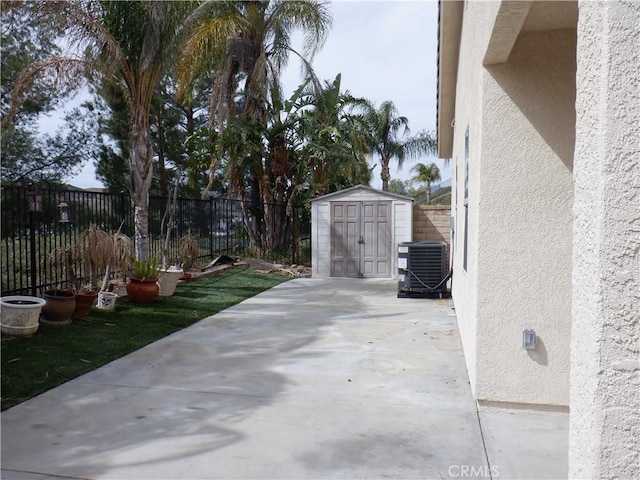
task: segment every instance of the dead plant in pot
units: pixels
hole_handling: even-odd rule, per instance
[[[107,266],[113,262],[114,250],[114,237],[106,232],[98,228],[95,224],[91,224],[86,230],[80,233],[74,246],[76,258],[83,264],[83,272],[88,275],[86,284],[81,289],[85,291],[97,291],[97,281],[98,275],[106,270]]]
[[[113,249],[111,253],[110,261],[106,266],[101,288],[98,294],[98,308],[102,310],[114,310],[115,304],[118,295],[112,291],[113,286],[111,276],[116,277],[129,269],[131,264],[130,259],[132,252],[132,244],[131,240],[128,236],[121,233],[122,223],[117,232],[111,235]],[[126,279],[122,282],[122,286],[126,286]]]
[[[107,269],[113,262],[114,251],[115,249],[113,236],[98,228],[95,224],[91,224],[86,230],[80,233],[74,246],[76,257],[78,261],[82,262],[83,268],[83,272],[88,275],[86,282],[78,286],[77,291],[77,297],[76,301],[77,305],[75,315],[82,316],[87,316],[92,306],[96,303],[98,294],[97,281],[98,275],[107,271]]]
[[[163,232],[165,237],[162,252],[162,264],[159,276],[158,283],[160,290],[159,295],[166,296],[170,296],[174,294],[177,285],[180,278],[183,274],[183,270],[177,261],[175,265],[170,265],[169,258],[169,250],[172,231],[175,225],[175,214],[178,188],[179,186],[179,177],[176,177],[171,196],[168,199],[164,215],[161,222],[161,232]]]
[[[198,245],[195,239],[191,235],[187,235],[180,238],[178,242],[178,254],[184,271],[182,279],[188,279],[191,275],[187,273],[187,269],[191,268],[194,266],[198,256]]]

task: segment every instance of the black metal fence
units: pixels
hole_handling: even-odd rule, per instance
[[[47,257],[56,249],[73,245],[80,233],[93,223],[106,232],[115,232],[122,225],[121,232],[134,239],[134,214],[129,195],[76,190],[42,189],[31,191],[26,187],[2,186],[0,247],[1,279],[1,295],[26,294],[36,295],[44,290],[60,283],[58,279],[48,278],[45,266]],[[257,254],[250,249],[248,234],[244,226],[241,201],[221,198],[212,198],[208,200],[182,198],[178,197],[169,245],[169,259],[178,259],[178,242],[181,237],[188,235],[195,239],[198,245],[198,263],[202,264],[222,254],[241,257]],[[290,215],[291,228],[287,229],[289,238],[283,239],[288,251],[273,253],[269,259],[301,264],[310,264],[310,220],[307,208],[298,208]],[[151,196],[149,208],[149,227],[150,255],[159,259],[164,243],[162,220],[167,208],[167,198]],[[86,274],[78,264],[77,271],[79,279]]]

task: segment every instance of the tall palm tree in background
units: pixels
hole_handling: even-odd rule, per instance
[[[431,184],[441,179],[439,167],[434,163],[426,165],[418,162],[411,170],[416,174],[411,178],[412,182],[426,183],[425,191],[426,189],[426,200],[428,204],[431,199]]]
[[[370,128],[369,144],[372,152],[380,157],[381,169],[382,191],[388,191],[390,176],[390,163],[394,158],[398,163],[398,168],[402,167],[404,160],[409,157],[416,157],[428,154],[436,154],[436,142],[428,132],[420,132],[415,136],[403,139],[410,131],[407,118],[399,115],[393,101],[384,101],[377,110],[371,103],[366,109],[365,116]]]
[[[78,78],[87,78],[98,82],[103,79],[114,82],[123,92],[129,108],[129,158],[130,190],[134,211],[136,257],[141,260],[149,257],[148,217],[149,191],[152,179],[152,151],[149,116],[153,94],[161,78],[171,64],[178,45],[179,28],[195,5],[191,2],[155,1],[133,2],[84,0],[76,1],[15,2],[14,6],[24,8],[27,13],[47,22],[57,22],[64,30],[64,40],[82,55],[62,57],[52,57],[32,65],[24,71],[12,97],[15,103],[21,101],[39,76],[56,76],[64,87],[78,86]]]

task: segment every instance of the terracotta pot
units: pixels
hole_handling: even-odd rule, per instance
[[[190,280],[192,278],[192,274],[190,273],[183,273],[179,278],[179,280],[186,281]]]
[[[39,317],[42,309],[46,302],[44,299],[30,296],[7,296],[0,299],[1,310],[0,311],[0,319],[1,331],[3,335],[20,336],[30,336],[37,332],[39,325]]]
[[[86,293],[76,293],[76,307],[74,311],[73,316],[85,317],[89,315],[91,308],[96,304],[98,293],[97,291],[94,291]]]
[[[142,279],[130,278],[130,282],[126,286],[127,295],[134,303],[145,304],[153,303],[157,298],[160,289],[157,283],[157,279]]]
[[[76,297],[75,293],[69,290],[49,290],[44,292],[43,296],[46,302],[42,310],[42,322],[55,325],[65,325],[71,323],[71,318],[76,306]]]

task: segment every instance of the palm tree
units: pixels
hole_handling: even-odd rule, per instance
[[[206,1],[194,12],[189,21],[190,35],[183,48],[178,67],[179,96],[188,98],[193,80],[213,71],[213,91],[210,103],[210,128],[218,131],[220,141],[212,154],[209,170],[209,183],[203,192],[205,196],[212,186],[218,165],[225,160],[229,164],[225,170],[235,192],[243,201],[243,205],[254,213],[252,223],[245,220],[248,231],[256,231],[255,223],[273,225],[275,220],[267,216],[280,214],[268,206],[283,200],[283,186],[290,183],[291,163],[294,158],[282,142],[284,137],[277,134],[278,128],[272,103],[278,103],[281,97],[280,74],[292,53],[302,60],[308,76],[315,80],[310,61],[325,39],[332,21],[325,3],[314,0],[274,0],[254,1]],[[304,33],[304,46],[302,52],[296,52],[291,43],[291,35],[296,29]],[[257,247],[261,247],[261,240],[252,234],[252,242]],[[232,129],[236,135],[235,140],[229,138],[226,129]],[[237,127],[243,124],[247,129]],[[265,141],[259,141],[261,135]]]
[[[325,81],[320,91],[315,88],[307,88],[301,100],[302,105],[309,107],[303,114],[299,135],[304,139],[304,147],[302,155],[305,160],[303,167],[310,176],[309,182],[314,193],[319,195],[361,183],[368,184],[370,180],[370,173],[365,156],[369,151],[366,142],[367,133],[365,126],[357,112],[357,108],[365,104],[366,100],[354,97],[348,92],[341,92],[341,76],[339,73],[333,82]]]
[[[188,22],[190,34],[182,50],[178,70],[179,96],[188,96],[193,79],[212,71],[214,90],[211,101],[210,123],[219,125],[238,112],[234,96],[238,94],[239,86],[243,81],[241,111],[255,117],[265,113],[262,107],[270,88],[280,89],[280,75],[292,53],[300,58],[308,76],[314,77],[310,62],[324,42],[331,24],[331,19],[326,4],[313,0],[268,0],[232,1],[209,0],[203,3],[191,16]],[[304,44],[302,53],[297,52],[291,45],[291,34],[299,28],[304,34]]]
[[[426,200],[428,204],[431,199],[431,185],[432,183],[441,179],[440,172],[438,167],[435,163],[431,163],[427,165],[421,163],[417,163],[411,170],[417,174],[412,177],[412,182],[426,183]]]
[[[129,159],[130,191],[134,210],[136,258],[145,259],[149,256],[148,219],[149,191],[152,179],[152,165],[153,155],[149,122],[149,115],[153,94],[161,79],[174,58],[181,25],[195,5],[191,2],[88,0],[80,1],[60,1],[26,2],[22,5],[28,12],[43,21],[58,23],[65,31],[65,39],[69,45],[83,52],[82,56],[52,57],[31,65],[22,74],[13,96],[15,102],[20,101],[38,78],[47,75],[57,77],[65,88],[78,87],[78,78],[114,82],[124,94],[129,108]]]
[[[393,101],[384,101],[377,110],[371,103],[366,109],[365,114],[370,130],[369,144],[373,154],[377,154],[380,158],[381,164],[382,191],[388,191],[390,176],[389,166],[392,159],[396,159],[400,168],[407,157],[414,157],[427,154],[432,154],[436,152],[436,141],[426,132],[421,132],[416,135],[405,140],[401,138],[410,133],[407,117],[399,116]]]

